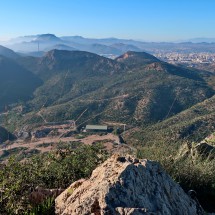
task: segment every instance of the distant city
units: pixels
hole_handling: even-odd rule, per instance
[[[154,52],[154,56],[167,62],[174,64],[188,64],[191,66],[194,64],[206,64],[215,63],[215,53],[204,52],[196,53],[186,53],[168,52],[159,52],[155,53]]]

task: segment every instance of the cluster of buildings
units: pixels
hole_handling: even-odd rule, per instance
[[[164,61],[174,64],[184,64],[182,63],[189,64],[206,64],[215,63],[215,53],[202,52],[198,53],[186,53],[170,52],[164,53],[166,52],[159,52],[154,54],[156,57]]]

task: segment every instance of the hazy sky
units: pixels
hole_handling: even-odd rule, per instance
[[[58,36],[67,35],[80,35],[86,37],[91,37],[100,38],[109,37],[130,38],[151,41],[168,41],[193,38],[198,37],[215,37],[215,0],[0,0],[0,40],[25,35],[29,35],[47,33],[52,33]]]

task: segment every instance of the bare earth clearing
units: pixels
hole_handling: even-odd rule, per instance
[[[108,149],[109,149],[113,148],[111,146],[113,143],[114,142],[118,143],[119,141],[118,137],[117,136],[110,133],[109,134],[100,136],[101,135],[96,135],[96,134],[85,137],[81,139],[74,137],[75,136],[69,137],[60,138],[56,137],[50,137],[38,138],[37,140],[33,141],[27,141],[29,142],[19,140],[11,144],[7,145],[6,144],[0,147],[0,152],[4,150],[12,149],[20,147],[25,147],[29,149],[37,149],[41,151],[42,152],[49,151],[55,148],[52,146],[55,144],[61,144],[62,142],[66,143],[71,142],[78,142],[83,143],[89,145],[91,145],[93,142],[104,141],[104,142]],[[42,144],[46,145],[44,144],[49,143],[50,143],[50,146],[44,147],[42,147]]]

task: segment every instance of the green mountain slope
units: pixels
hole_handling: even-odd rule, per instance
[[[195,105],[192,107],[172,117],[154,125],[141,129],[137,131],[130,131],[125,135],[127,139],[132,140],[137,143],[145,145],[149,145],[163,142],[167,142],[175,143],[191,141],[199,142],[215,131],[215,95],[213,97]]]
[[[84,111],[85,111],[78,123],[91,122],[99,122],[108,121],[125,123],[131,125],[145,125],[152,124],[178,113],[210,97],[214,94],[214,90],[208,85],[207,80],[214,75],[210,74],[204,75],[195,71],[175,66],[162,62],[153,56],[146,53],[129,52],[118,58],[114,61],[97,55],[86,52],[74,51],[75,52],[53,50],[44,57],[36,60],[31,58],[31,65],[27,61],[21,64],[31,68],[32,71],[44,80],[44,84],[36,90],[34,99],[30,103],[31,108],[38,111],[42,108],[41,113],[45,116],[47,121],[60,121],[66,119],[75,119]],[[43,119],[33,113],[29,113],[24,120],[24,123],[35,121],[42,122]]]
[[[22,67],[12,60],[11,59],[0,56],[0,109],[1,109],[6,105],[20,101],[25,101],[30,99],[32,95],[34,90],[40,85],[41,85],[42,81],[37,77],[33,74]]]
[[[13,140],[14,138],[14,136],[4,128],[0,126],[0,143],[2,143],[7,140]]]
[[[21,63],[24,65],[37,75],[45,81],[44,85],[37,89],[35,93],[35,98],[32,102],[33,108],[35,105],[40,106],[44,105],[49,106],[57,103],[62,103],[68,101],[95,90],[101,87],[106,80],[114,77],[116,73],[122,73],[126,70],[126,66],[109,59],[90,53],[86,52],[74,51],[64,51],[54,50],[47,53],[45,57],[38,59],[30,58],[26,58],[26,61]]]

